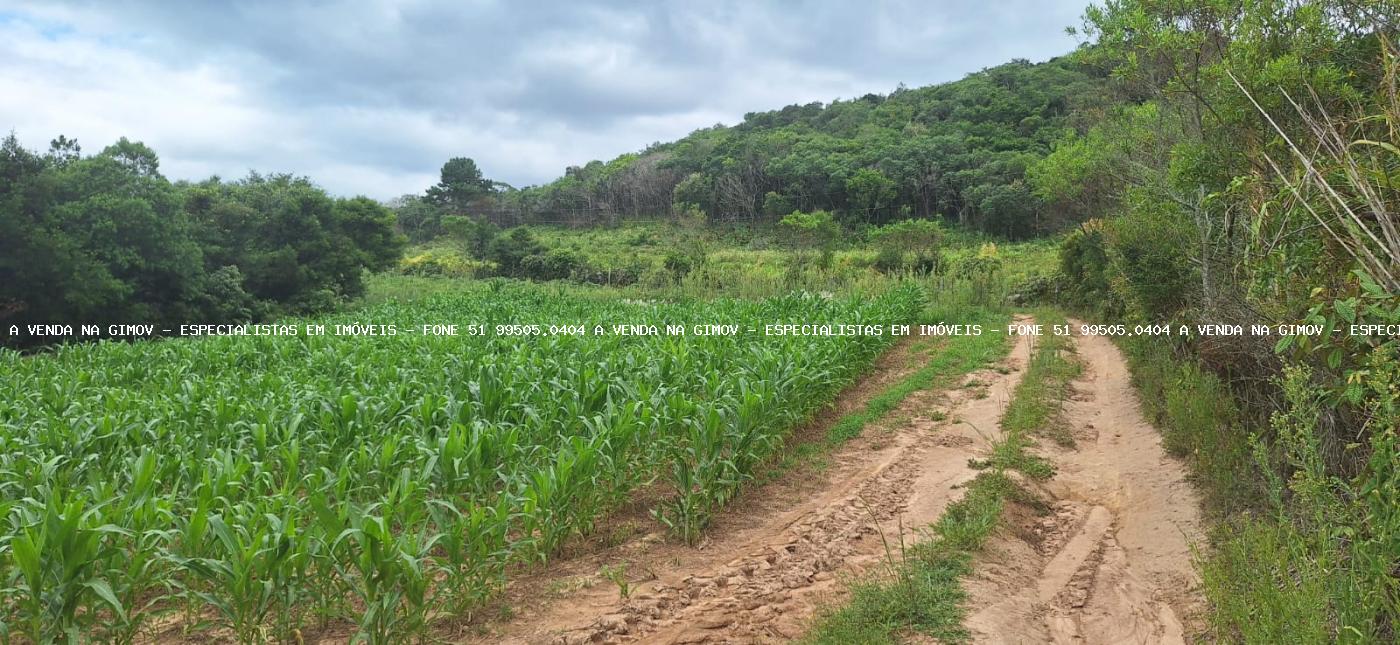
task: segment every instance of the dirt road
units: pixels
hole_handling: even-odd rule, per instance
[[[982,553],[973,579],[966,582],[973,608],[967,624],[981,643],[1182,643],[1197,632],[1201,603],[1191,547],[1202,542],[1198,497],[1185,479],[1183,464],[1165,454],[1158,431],[1142,417],[1123,356],[1107,338],[1079,336],[1074,339],[1084,370],[1065,411],[1078,447],[1063,449],[1044,441],[1038,452],[1056,462],[1058,472],[1043,491],[1053,500],[1053,512],[1045,517],[1022,516],[1018,530],[1002,531]]]
[[[483,642],[535,643],[636,642],[656,643],[785,642],[801,636],[822,604],[839,599],[846,581],[883,564],[903,533],[905,540],[925,539],[916,532],[936,520],[975,475],[968,460],[984,457],[999,432],[997,423],[1024,371],[1032,347],[1024,337],[998,366],[971,374],[950,391],[916,393],[887,418],[894,420],[837,450],[825,472],[805,473],[760,487],[745,501],[724,513],[699,549],[673,544],[656,532],[563,566],[564,571],[516,590],[516,615],[477,636]],[[1054,510],[1044,517],[1013,508],[1011,529],[997,532],[967,585],[972,596],[968,626],[976,640],[986,642],[1180,642],[1189,637],[1197,602],[1188,546],[1199,534],[1196,500],[1182,476],[1181,466],[1164,455],[1157,433],[1139,414],[1123,360],[1108,340],[1085,337],[1075,339],[1086,370],[1066,411],[1078,439],[1078,449],[1039,448],[1060,470],[1040,492]]]

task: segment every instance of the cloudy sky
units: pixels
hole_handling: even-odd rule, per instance
[[[250,169],[308,175],[334,193],[386,198],[421,190],[436,180],[437,169],[449,156],[473,156],[489,177],[519,186],[549,181],[567,166],[616,156],[717,123],[733,124],[747,112],[910,87],[951,80],[1013,58],[1048,59],[1075,47],[1063,27],[1076,24],[1086,0],[953,0],[914,2],[812,1],[535,2],[516,0],[339,0],[308,2],[72,2],[0,0],[0,130],[13,129],[29,147],[44,148],[57,133],[76,138],[92,154],[122,135],[147,142],[161,155],[163,172],[171,178],[240,177]]]

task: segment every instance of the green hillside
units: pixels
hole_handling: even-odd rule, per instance
[[[488,181],[481,192],[459,191],[458,210],[487,215],[498,224],[555,223],[582,225],[667,216],[680,204],[697,205],[711,220],[776,220],[796,210],[830,210],[845,224],[880,223],[911,217],[939,217],[1004,237],[1023,238],[1058,229],[1065,221],[1035,196],[1026,181],[1026,170],[1049,153],[1056,142],[1085,127],[1085,115],[1096,114],[1112,100],[1105,75],[1065,57],[1038,64],[1018,60],[979,72],[954,82],[914,89],[900,87],[891,93],[749,113],[740,124],[700,129],[675,142],[654,144],[643,151],[567,169],[562,177],[543,186],[492,190]],[[410,233],[421,216],[414,212],[406,218]]]

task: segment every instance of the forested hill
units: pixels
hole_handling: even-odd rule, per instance
[[[703,128],[675,142],[655,144],[643,151],[567,169],[563,177],[543,186],[482,192],[458,211],[486,215],[500,224],[542,222],[595,223],[624,218],[650,218],[669,213],[678,205],[694,204],[712,219],[779,218],[795,210],[830,210],[849,223],[878,223],[910,217],[942,217],[995,234],[1018,239],[1056,228],[1055,214],[1047,211],[1025,181],[1027,167],[1050,152],[1054,143],[1070,135],[1081,119],[1111,101],[1105,75],[1065,57],[1038,64],[1018,60],[979,72],[954,82],[823,104],[790,105],[779,110],[747,114],[740,125]],[[417,223],[410,207],[401,213],[410,232]]]

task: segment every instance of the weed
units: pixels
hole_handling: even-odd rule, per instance
[[[618,589],[620,598],[625,599],[630,598],[632,586],[628,579],[626,563],[621,563],[615,566],[604,565],[600,570],[600,574],[614,584]]]

